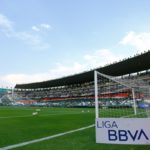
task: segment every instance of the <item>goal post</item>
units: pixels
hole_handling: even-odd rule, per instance
[[[96,81],[98,81],[97,77],[98,73],[97,71],[94,71],[94,80],[95,94],[95,110],[96,118],[99,118],[99,109],[98,104],[99,106],[98,99],[98,82]]]
[[[95,106],[96,118],[100,117],[99,116],[99,106],[101,109],[105,108],[109,108],[112,110],[115,108],[121,109],[123,110],[128,107],[132,107],[130,110],[133,108],[133,112],[132,110],[133,115],[135,115],[137,114],[136,105],[135,92],[134,88],[122,82],[121,79],[117,79],[117,78],[106,75],[97,71],[94,71],[94,77],[95,95]],[[124,112],[124,116],[126,116],[129,114],[125,114]],[[119,116],[115,116],[113,117],[117,117]],[[124,117],[122,116],[121,116],[119,117]],[[122,101],[122,105],[121,103]],[[124,106],[123,104],[124,102]]]
[[[127,78],[109,76],[105,74],[101,73],[97,71],[94,71],[94,76],[95,98],[95,114],[96,122],[95,126],[96,128],[96,143],[101,143],[124,144],[150,144],[150,127],[149,129],[150,121],[149,114],[150,104],[146,105],[145,96],[150,97],[149,86],[141,87],[141,85],[136,83],[138,81],[131,80]],[[143,84],[141,80],[140,83]]]
[[[137,115],[136,105],[135,94],[134,88],[132,88],[132,92],[133,100],[134,106],[133,104],[134,111],[134,115]]]

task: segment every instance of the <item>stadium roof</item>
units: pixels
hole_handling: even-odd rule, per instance
[[[23,89],[27,89],[44,88],[60,86],[76,84],[79,84],[92,81],[94,80],[94,70],[96,70],[102,73],[113,76],[120,76],[137,72],[150,69],[150,51],[149,51],[142,54],[131,57],[127,59],[121,60],[123,61],[118,62],[102,67],[98,68],[88,71],[77,74],[64,77],[57,79],[50,80],[46,81],[33,83],[23,84],[18,84],[14,87],[16,88]]]

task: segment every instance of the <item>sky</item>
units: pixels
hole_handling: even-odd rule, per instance
[[[144,52],[150,49],[150,1],[148,0],[0,0],[0,78],[0,87],[13,87],[17,84],[36,82],[44,81],[58,78],[90,70],[97,67],[101,67],[106,65]]]

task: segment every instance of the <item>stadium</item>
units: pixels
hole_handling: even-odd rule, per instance
[[[150,82],[149,75],[149,71],[150,65],[149,63],[150,53],[149,51],[147,52],[124,60],[101,68],[97,68],[93,70],[74,75],[53,80],[35,83],[16,85],[14,91],[14,99],[18,101],[19,102],[25,103],[29,102],[29,104],[42,105],[54,106],[69,107],[90,107],[95,106],[94,103],[94,70],[96,70],[101,73],[108,75],[111,77],[119,77],[123,81],[121,82],[126,82],[127,85],[132,83],[134,87],[137,83],[139,87],[149,85],[148,83]],[[119,97],[124,98],[128,98],[131,94],[131,93],[130,89],[124,89],[124,91],[122,86],[120,89],[122,88],[122,91],[118,92],[114,89],[114,93],[110,93],[110,91],[109,90],[107,95],[106,93],[100,96],[105,97],[109,96],[110,98],[115,98]],[[137,98],[141,98],[140,94]]]
[[[150,51],[148,51],[129,58],[102,67],[76,74],[56,79],[40,82],[24,84],[19,84],[15,85],[14,89],[1,89],[0,94],[0,103],[1,107],[0,116],[0,134],[1,132],[0,141],[0,149],[5,150],[9,149],[28,150],[49,150],[47,149],[81,150],[85,149],[90,150],[94,149],[96,150],[100,149],[105,150],[119,149],[126,150],[149,150],[149,145],[140,145],[95,144],[95,131],[94,127],[95,117],[95,86],[98,86],[98,98],[99,112],[101,117],[134,117],[141,118],[150,116],[149,110],[150,106],[150,65],[149,61],[150,55]],[[94,71],[101,73],[97,78],[97,85],[95,84],[94,75]],[[134,94],[132,90],[132,89],[134,89]]]

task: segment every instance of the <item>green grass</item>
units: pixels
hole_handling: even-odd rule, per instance
[[[6,146],[15,144],[40,138],[52,135],[71,130],[79,128],[93,124],[95,121],[95,114],[94,109],[90,109],[60,108],[41,108],[40,107],[41,111],[38,116],[32,116],[32,112],[34,112],[36,108],[26,107],[0,107],[0,148]],[[14,149],[19,150],[85,150],[100,150],[98,149],[107,150],[149,150],[150,146],[126,145],[120,145],[98,144],[95,143],[95,127],[88,129],[59,137],[49,140],[40,142],[17,148]],[[102,110],[101,113],[104,116],[108,116],[110,110]],[[122,115],[122,110],[121,110],[114,109],[110,111]],[[128,109],[128,114],[132,113],[132,110]],[[84,112],[81,111],[84,110]]]

